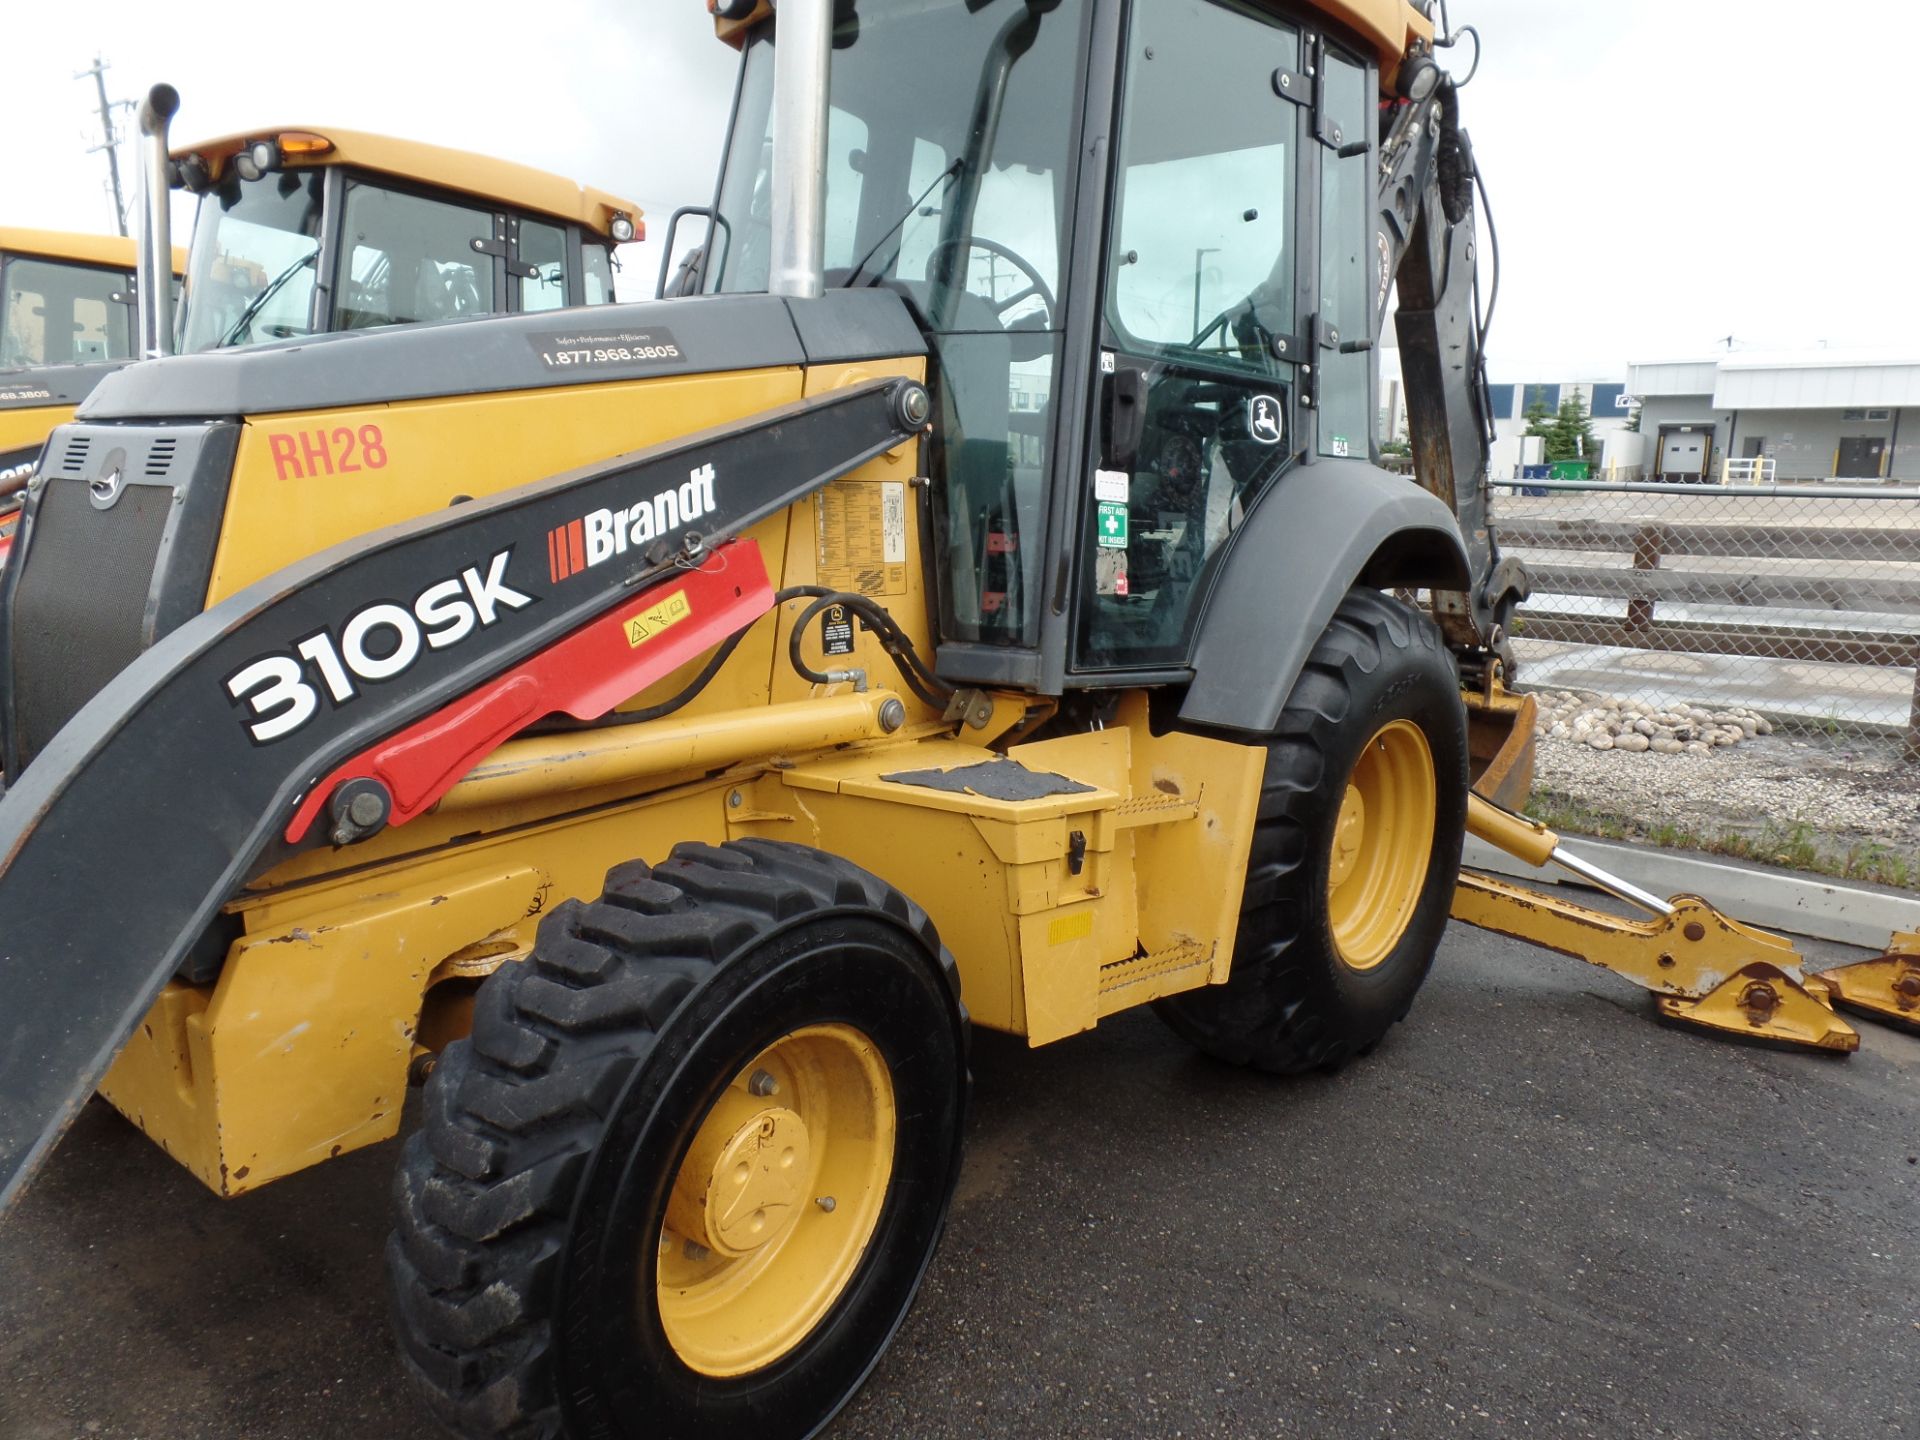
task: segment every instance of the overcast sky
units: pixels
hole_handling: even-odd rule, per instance
[[[1876,35],[1893,51],[1911,9],[1899,0],[1541,0],[1451,0],[1452,22],[1482,29],[1487,55],[1462,104],[1494,201],[1505,271],[1492,350],[1495,378],[1622,378],[1627,360],[1708,354],[1726,342],[1767,349],[1817,345],[1920,348],[1920,296],[1895,252],[1910,246],[1915,208],[1903,144],[1904,88],[1870,67]],[[177,139],[266,125],[341,124],[494,153],[597,184],[641,203],[658,238],[673,207],[709,201],[734,74],[734,53],[714,40],[703,0],[554,0],[513,7],[332,0],[315,10],[83,0],[59,5],[14,5],[6,25],[7,84],[0,88],[0,223],[111,229],[103,157],[86,153],[99,136],[91,83],[69,78],[99,53],[109,62],[109,93],[131,99],[160,79],[183,94]],[[641,252],[621,277],[624,296],[650,295],[658,259]]]

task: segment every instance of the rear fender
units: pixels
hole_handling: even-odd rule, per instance
[[[1258,501],[1233,541],[1198,628],[1193,659],[1194,676],[1179,715],[1188,724],[1261,736],[1271,732],[1309,654],[1347,592],[1356,585],[1465,591],[1470,585],[1468,555],[1451,509],[1416,483],[1360,461],[1321,460],[1292,470]]]

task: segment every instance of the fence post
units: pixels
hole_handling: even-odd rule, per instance
[[[1910,712],[1910,719],[1905,738],[1904,759],[1909,764],[1920,764],[1920,652],[1911,657],[1916,663],[1914,695]]]
[[[1661,526],[1649,524],[1641,527],[1636,533],[1634,543],[1633,568],[1636,572],[1658,569],[1661,557],[1663,535]],[[1653,599],[1636,596],[1629,600],[1624,626],[1629,630],[1645,630],[1652,626],[1654,603]]]

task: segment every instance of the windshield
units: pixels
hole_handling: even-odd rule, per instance
[[[1071,145],[1067,119],[1077,67],[1078,3],[1025,6],[1018,0],[924,0],[838,20],[831,63],[825,230],[826,284],[892,283],[910,291],[933,282],[949,261],[957,282],[986,299],[1002,299],[1030,286],[1033,272],[1056,289],[1064,206],[1061,188]],[[770,172],[773,45],[765,30],[747,49],[740,101],[719,197],[720,234],[707,288],[734,291],[766,290],[770,266]],[[958,240],[981,236],[996,243],[960,257]],[[941,328],[978,328],[948,317]],[[943,57],[935,68],[923,64],[926,55]]]
[[[203,197],[194,229],[184,301],[184,322],[180,347],[184,354],[312,333],[312,306],[321,222],[324,171],[319,168],[270,174],[250,182],[231,176],[218,190]]]
[[[0,333],[0,366],[53,365],[128,358],[131,354],[131,278],[124,272],[61,261],[15,256],[4,260],[4,329]]]
[[[844,14],[836,23],[830,71],[825,200],[825,282],[829,287],[885,285],[901,293],[918,314],[935,351],[931,380],[942,417],[930,455],[936,523],[946,532],[942,635],[967,643],[1031,644],[1035,636],[1055,379],[1060,357],[1060,291],[1087,7],[1078,0],[908,0]],[[719,194],[708,289],[764,292],[770,271],[770,133],[774,44],[765,26],[744,56],[740,98]],[[881,586],[892,582],[877,570],[848,578]]]

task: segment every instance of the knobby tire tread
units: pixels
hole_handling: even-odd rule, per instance
[[[396,1226],[386,1245],[392,1303],[402,1358],[440,1421],[456,1435],[507,1440],[556,1440],[563,1430],[551,1359],[553,1294],[575,1189],[618,1095],[683,1001],[731,955],[780,922],[842,906],[885,913],[934,955],[957,1001],[959,975],[925,911],[877,878],[837,856],[782,842],[743,840],[720,845],[682,844],[658,867],[632,861],[610,871],[599,901],[567,901],[542,920],[531,956],[499,970],[480,988],[471,1036],[448,1046],[425,1087],[426,1122],[405,1143],[394,1187]]]
[[[1337,778],[1327,775],[1333,736],[1351,721],[1355,695],[1382,666],[1431,667],[1433,677],[1455,686],[1452,660],[1436,625],[1400,601],[1368,588],[1350,590],[1310,655],[1270,738],[1249,859],[1233,971],[1228,987],[1191,992],[1158,1003],[1157,1011],[1175,1032],[1214,1058],[1280,1075],[1333,1069],[1371,1050],[1388,1028],[1406,1017],[1445,924],[1447,909],[1413,919],[1425,957],[1411,988],[1384,1023],[1360,1033],[1325,1002],[1320,957],[1307,930],[1315,915],[1301,877],[1313,869],[1313,830],[1328,804],[1338,804]],[[1444,836],[1436,836],[1436,857],[1450,869],[1457,868],[1459,839],[1448,855]]]

